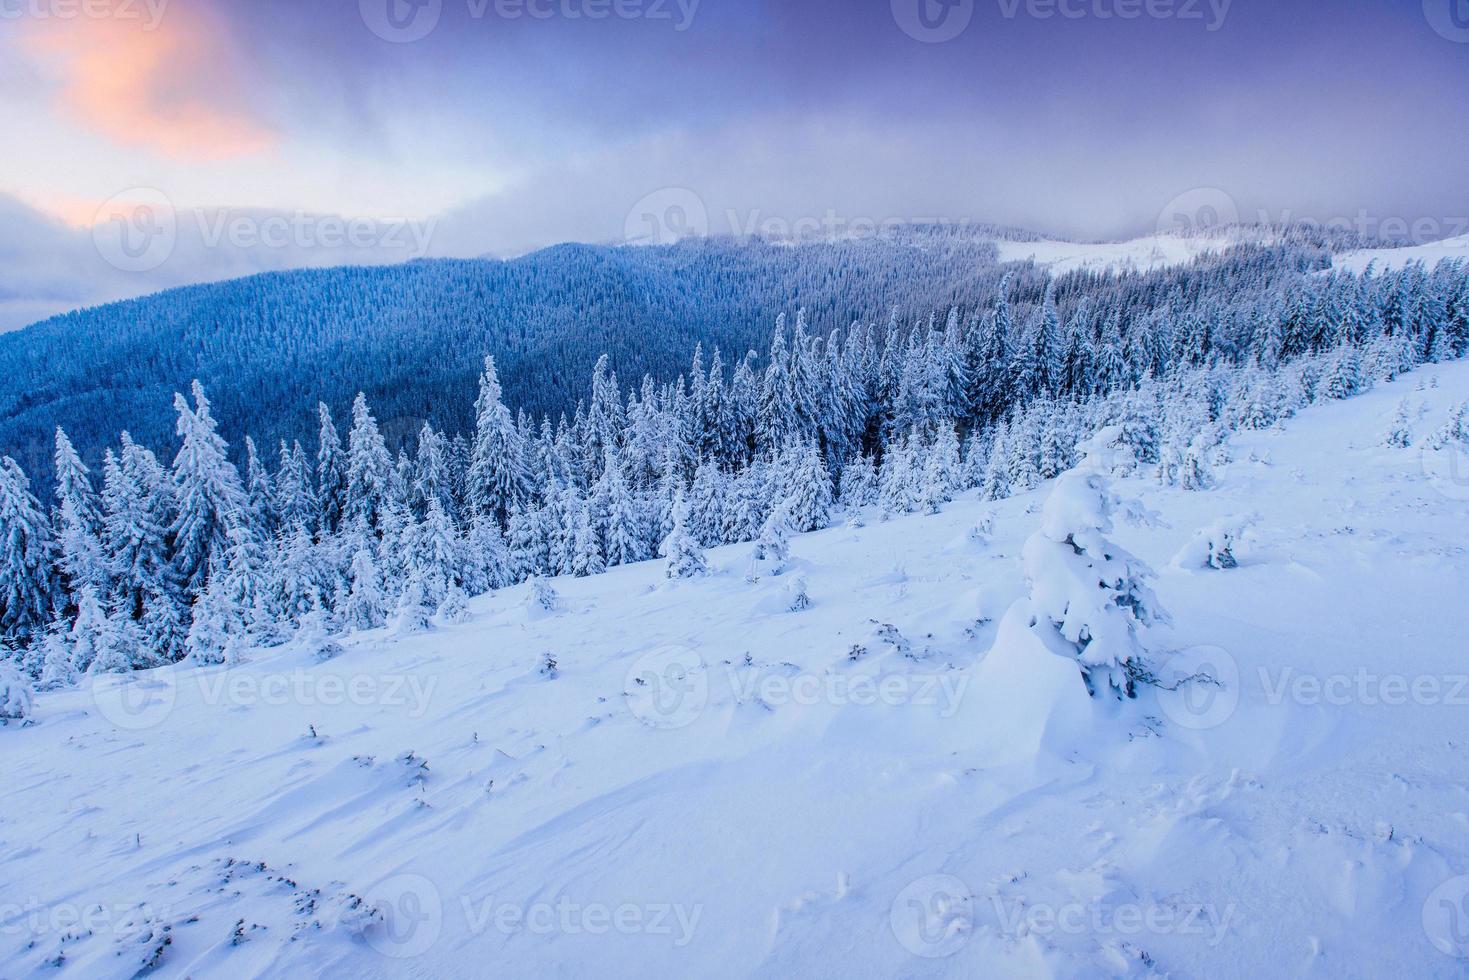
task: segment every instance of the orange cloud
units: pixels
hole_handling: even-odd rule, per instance
[[[253,117],[240,93],[238,66],[219,27],[201,14],[167,7],[155,24],[138,14],[145,5],[109,0],[114,16],[93,16],[66,20],[40,19],[29,21],[22,41],[28,50],[58,73],[60,105],[85,125],[119,143],[144,146],[176,158],[204,161],[250,154],[269,148],[279,137],[270,127]]]

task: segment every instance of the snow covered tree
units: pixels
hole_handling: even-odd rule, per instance
[[[587,503],[578,501],[571,515],[572,520],[569,559],[569,573],[577,577],[583,577],[600,574],[607,568],[596,529],[593,525]]]
[[[1410,409],[1407,399],[1403,399],[1399,404],[1392,420],[1383,438],[1383,445],[1390,448],[1408,448],[1412,441],[1412,429]]]
[[[410,577],[397,604],[391,629],[396,636],[407,636],[425,632],[432,628],[430,607],[426,601],[424,585],[417,577]]]
[[[52,529],[30,487],[29,480],[11,457],[0,458],[0,640],[24,642],[49,623],[59,599],[59,588],[55,577],[56,547]]]
[[[1117,455],[1124,452],[1121,428],[1111,425],[1078,448],[1084,457],[1080,465],[1060,477],[1043,507],[1040,528],[1024,543],[1021,560],[1030,588],[1030,608],[1038,629],[1050,630],[1054,639],[1070,648],[1079,663],[1089,691],[1096,697],[1109,692],[1118,697],[1134,697],[1137,680],[1148,672],[1138,628],[1167,619],[1147,583],[1152,570],[1108,539],[1115,502],[1106,475],[1118,465]]]
[[[833,500],[830,474],[815,442],[807,442],[793,452],[792,466],[789,471],[786,501],[791,530],[798,533],[815,531],[829,526]]]
[[[709,573],[708,563],[703,549],[688,528],[689,510],[682,491],[675,496],[673,511],[673,528],[660,546],[660,554],[667,558],[665,573],[667,578],[676,579],[703,577]]]
[[[444,597],[439,603],[435,614],[441,622],[451,625],[460,625],[469,621],[471,617],[464,590],[457,584],[452,584],[446,589]]]
[[[329,409],[325,403],[318,403],[319,429],[317,463],[317,494],[320,517],[320,528],[323,533],[333,533],[338,529],[346,507],[347,481],[347,468],[346,455]]]
[[[605,454],[605,462],[602,475],[593,491],[591,505],[595,513],[603,546],[602,554],[608,567],[639,561],[644,558],[643,547],[642,518],[630,488],[624,476],[621,461],[614,449],[608,449]]]
[[[842,505],[850,509],[860,508],[875,503],[877,499],[878,484],[877,473],[870,456],[859,453],[853,457],[842,471],[840,485]]]
[[[88,469],[82,462],[66,433],[59,426],[55,433],[56,511],[56,525],[61,565],[69,590],[75,591],[85,585],[103,592],[107,591],[110,578],[102,543],[103,519],[100,502]]]
[[[383,594],[381,580],[370,549],[363,547],[355,551],[351,560],[350,573],[350,591],[341,609],[341,615],[344,626],[350,630],[368,630],[383,626],[386,620],[386,599]]]
[[[346,483],[343,521],[362,521],[369,528],[381,530],[385,510],[390,506],[395,475],[393,462],[379,428],[363,394],[359,393],[354,401],[352,411],[353,424],[349,433],[346,463]]]
[[[192,386],[193,410],[182,395],[175,395],[175,406],[178,416],[176,430],[183,443],[172,467],[177,513],[170,531],[173,543],[173,561],[175,573],[187,596],[193,597],[203,590],[212,560],[222,560],[230,542],[230,531],[243,525],[246,506],[246,497],[238,472],[228,458],[226,442],[217,434],[209,403],[197,381]]]
[[[753,550],[752,557],[756,569],[778,576],[790,561],[790,539],[789,507],[785,501],[772,510],[763,525]]]
[[[476,423],[468,476],[469,502],[474,512],[505,520],[511,507],[524,502],[530,480],[523,441],[509,411],[502,402],[502,393],[493,357],[487,356],[479,384],[479,394],[475,404]]]
[[[180,601],[169,563],[167,534],[171,522],[172,488],[160,464],[151,452],[135,443],[127,432],[123,432],[121,454],[115,457],[109,449],[104,466],[103,502],[105,513],[103,528],[104,549],[119,601],[127,603],[134,617],[141,618],[150,599],[166,597],[174,605]]]

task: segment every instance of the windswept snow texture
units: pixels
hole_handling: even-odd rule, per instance
[[[1469,393],[1469,363],[1428,366],[1358,399],[1309,408],[1280,430],[1239,435],[1212,491],[1188,493],[1135,478],[1112,481],[1159,516],[1143,527],[1119,521],[1111,537],[1160,572],[1154,587],[1174,621],[1145,637],[1178,692],[1128,706],[1084,697],[1081,678],[1005,610],[1026,593],[1017,558],[1051,486],[992,505],[965,496],[938,514],[796,536],[785,574],[747,583],[749,545],[711,551],[712,577],[669,583],[658,561],[555,584],[555,610],[531,615],[524,585],[470,601],[470,621],[413,637],[358,633],[327,663],[293,646],[236,666],[150,671],[35,699],[33,726],[0,728],[0,976],[35,977],[465,976],[1452,977],[1469,969],[1469,699],[1463,621],[1469,578],[1469,459],[1418,448]],[[1243,512],[1254,518],[1231,570],[1169,568],[1198,529]],[[1384,449],[1380,437],[1404,397],[1413,411],[1414,446]],[[787,584],[804,576],[811,606],[791,612]],[[993,536],[968,533],[993,515]]]

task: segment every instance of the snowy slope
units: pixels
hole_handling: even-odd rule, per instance
[[[1447,461],[1376,446],[1400,398],[1409,398],[1423,436],[1469,393],[1469,362],[1427,368],[1353,401],[1309,409],[1281,430],[1237,437],[1219,489],[1195,494],[1118,480],[1167,524],[1117,527],[1116,538],[1160,571],[1156,590],[1175,620],[1149,641],[1209,668],[1225,685],[1161,696],[1157,718],[1064,715],[1081,682],[1043,703],[1040,683],[995,669],[996,619],[1023,590],[1015,559],[1047,489],[991,505],[965,497],[938,515],[820,532],[794,540],[795,568],[751,586],[743,578],[747,546],[714,551],[715,579],[669,586],[654,563],[556,583],[562,608],[544,616],[527,610],[525,585],[474,601],[472,622],[411,639],[359,634],[336,661],[316,665],[288,648],[239,667],[159,671],[38,698],[38,725],[0,732],[0,977],[127,977],[152,962],[158,977],[341,976],[1462,976],[1457,913],[1469,905],[1469,701],[1461,624],[1469,572],[1469,488],[1441,476]],[[1199,526],[1245,511],[1256,513],[1255,539],[1229,572],[1171,569],[1168,562]],[[788,584],[804,575],[813,607],[788,612]],[[989,515],[996,530],[987,542],[968,532]]]
[[[1183,235],[1172,233],[1161,233],[1121,242],[1081,243],[1052,240],[1028,241],[995,241],[1001,262],[1033,261],[1058,276],[1078,270],[1100,273],[1150,270],[1186,264],[1209,252],[1219,252],[1240,243],[1264,241],[1263,232],[1243,227],[1232,227],[1214,234]]]
[[[1398,269],[1415,262],[1421,262],[1430,270],[1442,260],[1469,262],[1469,235],[1461,235],[1420,245],[1395,248],[1370,249],[1348,252],[1336,257],[1333,262],[1336,267],[1359,273],[1374,263],[1378,271]]]

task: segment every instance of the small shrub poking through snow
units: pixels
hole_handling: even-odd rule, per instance
[[[1196,531],[1188,543],[1176,554],[1171,563],[1173,567],[1183,569],[1196,569],[1205,568],[1224,570],[1238,567],[1238,559],[1234,550],[1249,527],[1253,522],[1253,518],[1241,518],[1226,516]]]
[[[787,586],[788,608],[793,612],[799,612],[810,608],[812,602],[808,594],[806,581],[804,576],[799,576]]]

